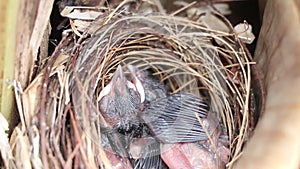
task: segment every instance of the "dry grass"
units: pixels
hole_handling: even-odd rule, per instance
[[[38,168],[42,165],[52,168],[75,168],[81,166],[85,168],[96,168],[103,167],[111,169],[111,165],[100,143],[101,137],[101,127],[106,125],[105,121],[98,109],[97,95],[110,79],[118,64],[122,64],[125,70],[128,64],[135,65],[140,69],[151,69],[162,82],[168,86],[169,92],[189,92],[209,101],[211,112],[215,113],[226,130],[230,141],[231,160],[226,167],[231,168],[233,162],[240,156],[244,144],[253,128],[251,121],[250,102],[252,73],[251,68],[252,62],[251,57],[229,25],[229,33],[210,29],[200,21],[194,21],[187,18],[157,13],[151,14],[132,14],[121,10],[126,1],[119,7],[96,20],[94,24],[102,23],[96,32],[90,36],[85,33],[79,38],[73,34],[66,36],[57,47],[46,66],[26,90],[22,91],[18,84],[14,83],[19,112],[21,117],[21,124],[15,130],[10,141],[13,156],[12,164],[8,168]],[[229,22],[221,18],[226,24]],[[24,153],[24,156],[20,157],[20,153]]]

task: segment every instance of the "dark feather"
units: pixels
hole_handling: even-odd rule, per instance
[[[203,128],[195,116],[199,116],[201,118],[206,118],[208,111],[208,107],[206,103],[202,100],[195,96],[191,94],[185,93],[178,93],[162,98],[156,100],[151,102],[140,115],[144,121],[152,131],[157,138],[164,143],[192,142],[200,140],[204,140],[208,138]]]

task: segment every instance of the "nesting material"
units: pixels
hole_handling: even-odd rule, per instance
[[[102,126],[107,125],[99,110],[98,95],[110,80],[118,65],[122,65],[125,71],[129,64],[133,65],[142,70],[149,70],[166,86],[169,93],[187,92],[207,101],[211,112],[218,118],[229,140],[230,160],[226,165],[227,169],[231,167],[241,154],[244,144],[248,139],[254,127],[254,113],[261,110],[256,109],[257,98],[253,93],[252,80],[255,76],[252,70],[254,64],[249,53],[227,20],[218,13],[211,12],[207,15],[213,15],[226,26],[228,31],[213,30],[203,22],[205,15],[201,15],[195,20],[183,16],[169,15],[159,12],[143,13],[131,10],[129,1],[125,1],[114,9],[104,10],[97,18],[84,32],[76,31],[69,33],[62,40],[49,60],[47,65],[24,92],[15,83],[18,106],[22,124],[16,128],[11,140],[11,146],[15,160],[13,166],[21,166],[26,163],[28,168],[33,168],[41,166],[52,168],[110,168],[115,165],[114,156],[108,153],[101,143]],[[21,150],[27,152],[31,158],[26,162],[17,156]]]

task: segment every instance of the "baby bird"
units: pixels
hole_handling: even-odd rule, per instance
[[[103,131],[103,137],[106,137],[109,143],[110,144],[105,146],[110,148],[113,152],[119,156],[118,158],[123,158],[120,161],[124,162],[123,166],[128,166],[127,161],[128,161],[127,157],[129,156],[127,149],[129,142],[130,137],[128,133],[130,134],[133,127],[139,125],[137,118],[138,107],[141,103],[141,99],[136,91],[135,87],[131,82],[127,80],[121,66],[118,66],[111,80],[103,89],[100,93],[98,98],[99,102],[99,108],[101,113],[105,120],[108,125]],[[117,157],[107,153],[109,156],[114,157],[116,162]],[[120,162],[115,164],[121,164]]]
[[[214,169],[224,165],[228,160],[229,156],[228,143],[228,139],[221,140],[222,130],[216,118],[210,113],[208,104],[203,100],[189,93],[184,93],[168,94],[166,89],[162,83],[151,76],[148,71],[140,70],[129,64],[128,68],[130,72],[131,81],[127,80],[120,66],[117,69],[108,85],[99,93],[99,103],[100,111],[107,122],[111,127],[107,133],[107,137],[113,150],[122,157],[129,157],[132,163],[132,167],[136,169],[141,168],[169,168],[174,169],[185,168],[189,169],[198,168],[210,168]],[[202,120],[201,124],[198,119]]]
[[[142,124],[138,116],[141,104],[143,104],[145,100],[145,93],[142,93],[138,87],[131,82],[127,80],[121,66],[118,67],[110,81],[99,94],[99,105],[100,111],[106,121],[111,126],[104,130],[103,137],[107,139],[105,146],[107,150],[106,154],[111,158],[113,167],[118,168],[117,165],[122,168],[129,167],[127,162],[129,157],[132,162],[132,168],[139,169],[137,168],[156,169],[164,168],[164,163],[160,157],[160,144],[154,137],[149,134],[149,130],[146,126]],[[110,151],[111,149],[115,154]]]

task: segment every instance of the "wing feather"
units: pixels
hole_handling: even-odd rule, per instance
[[[162,98],[152,101],[145,109],[140,116],[158,139],[164,143],[192,142],[200,140],[204,140],[208,138],[203,128],[195,116],[199,116],[201,118],[206,118],[208,111],[208,105],[202,100],[195,96],[191,94],[185,93],[178,93]]]

